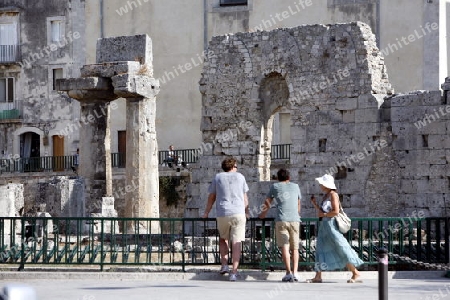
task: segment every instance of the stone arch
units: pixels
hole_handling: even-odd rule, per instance
[[[14,138],[13,147],[13,155],[18,156],[16,157],[20,156],[20,139],[21,135],[30,132],[38,135],[41,137],[44,135],[44,131],[36,127],[23,126],[25,127],[18,128],[13,134],[13,140]],[[43,141],[42,138],[40,140],[40,149],[44,149]]]
[[[260,176],[260,180],[266,181],[270,181],[271,148],[273,135],[273,131],[272,129],[275,113],[279,112],[282,108],[289,105],[288,98],[289,100],[289,90],[285,79],[279,72],[271,72],[262,79],[259,85],[259,98],[263,104],[263,109],[262,116],[263,120],[262,133],[262,138],[259,146],[261,155],[263,156],[263,159],[258,161],[259,165],[258,166]]]

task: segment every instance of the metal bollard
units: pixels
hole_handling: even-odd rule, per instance
[[[378,251],[378,282],[379,300],[387,300],[388,298],[388,253],[387,249],[381,247]]]

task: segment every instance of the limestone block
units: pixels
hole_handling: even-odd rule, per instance
[[[117,217],[118,215],[118,214],[114,207],[114,197],[102,197],[102,202],[101,213],[102,217]]]
[[[404,107],[421,106],[423,105],[428,106],[432,106],[441,105],[441,95],[440,91],[425,91],[422,90],[418,91],[414,91],[407,94],[400,94],[395,96],[391,98],[391,107]]]
[[[40,228],[49,234],[54,232],[53,220],[51,219],[45,220],[41,219],[37,219],[36,222],[36,224],[40,226]],[[38,212],[36,215],[36,217],[41,218],[51,218],[52,216],[47,212]],[[45,225],[45,229],[44,227]]]
[[[139,61],[141,64],[152,65],[152,42],[149,36],[145,35],[136,35],[134,36],[122,36],[98,39],[96,50],[96,62],[99,63],[126,61]]]
[[[402,122],[412,124],[418,120],[419,119],[421,119],[426,116],[428,110],[427,108],[422,106],[417,106],[419,107],[391,107],[391,118],[392,122]]]
[[[413,194],[417,193],[418,188],[417,181],[418,180],[404,179],[402,181],[401,179],[399,190],[400,193],[409,194]]]
[[[136,98],[140,97],[147,98],[153,98],[159,93],[160,87],[158,80],[147,76],[137,75],[124,74],[112,77],[112,81],[114,88],[114,93],[120,97],[127,98]]]
[[[392,142],[392,146],[394,150],[407,150],[409,151],[422,148],[422,144],[421,137],[417,136],[415,133],[415,129],[410,127],[400,129],[397,133],[396,131],[397,138]]]
[[[342,119],[343,123],[354,123],[355,121],[355,111],[353,110],[342,111]]]
[[[444,149],[440,149],[438,150],[429,150],[427,154],[422,158],[424,162],[429,162],[430,165],[436,164],[437,165],[445,165],[446,163],[446,150]]]
[[[19,211],[24,205],[24,198],[23,194],[24,188],[22,184],[9,183],[5,185],[0,185],[0,217],[14,217],[19,216]]]
[[[112,88],[111,81],[110,79],[101,77],[84,77],[82,78],[60,79],[56,80],[56,89],[59,91],[82,90],[108,90]]]
[[[422,180],[424,178],[428,178],[429,175],[430,177],[429,165],[425,164],[417,165],[414,164],[414,162],[410,162],[410,164],[405,164],[403,167],[402,177],[407,178],[418,180]]]
[[[422,207],[420,208],[429,207],[434,207],[439,208],[440,212],[445,206],[444,200],[445,201],[444,197],[441,192],[437,194],[435,193],[430,193],[428,194],[419,194],[417,198],[416,199],[417,207]],[[436,216],[436,213],[435,215],[432,216]]]
[[[20,216],[19,212],[24,206],[24,188],[22,184],[9,183],[6,185],[0,185],[0,217],[15,217]],[[3,235],[6,236],[10,234],[13,229],[10,222],[5,222]],[[20,228],[19,230],[16,223],[16,232],[20,232]]]
[[[450,165],[448,164],[444,165],[431,165],[430,168],[430,177],[433,178],[441,178],[450,177]]]
[[[144,75],[143,72],[145,72],[145,75],[152,77],[153,75],[153,71],[152,66],[142,65],[136,61],[126,61],[124,62],[116,62],[97,64],[84,65],[81,69],[81,77],[111,77],[122,74],[139,75]]]
[[[448,149],[450,145],[450,137],[446,135],[428,135],[427,142],[428,140],[428,148],[431,149]]]
[[[336,109],[341,110],[353,110],[358,108],[358,99],[356,98],[344,98],[342,99],[338,99],[336,102]]]
[[[366,109],[359,109],[355,110],[355,123],[375,123],[379,122],[380,118],[380,110],[377,108],[368,108]]]

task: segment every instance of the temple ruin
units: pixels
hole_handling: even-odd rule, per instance
[[[270,175],[277,172],[271,168],[270,150],[273,136],[272,129],[274,116],[281,110],[290,112],[290,138],[292,143],[289,163],[285,165],[291,172],[291,180],[300,184],[304,197],[302,215],[307,218],[315,216],[308,196],[322,193],[314,179],[328,172],[335,176],[342,203],[349,215],[356,217],[410,216],[421,211],[424,216],[446,216],[448,189],[450,185],[449,166],[450,158],[448,80],[443,84],[444,98],[439,91],[414,91],[407,94],[395,94],[389,82],[384,60],[370,27],[360,22],[346,24],[326,25],[305,25],[299,27],[216,36],[210,42],[200,84],[203,105],[201,127],[203,136],[202,155],[192,172],[192,183],[189,187],[186,217],[200,216],[205,208],[208,186],[215,173],[221,172],[220,163],[225,156],[232,155],[238,159],[240,172],[244,174],[249,185],[249,198],[252,216],[256,217],[269,189]]]

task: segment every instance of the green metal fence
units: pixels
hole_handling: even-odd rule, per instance
[[[186,266],[199,265],[220,265],[219,242],[215,219],[189,218],[155,219],[99,218],[17,218],[0,218],[0,263],[16,265],[23,268],[30,264],[45,265],[97,265],[102,271],[105,266],[120,265],[161,266],[180,266],[184,272]],[[441,264],[449,262],[448,227],[448,218],[428,218],[422,219],[400,218],[353,218],[352,223],[353,227],[346,237],[360,257],[369,265],[377,264],[377,250],[383,247],[393,254],[428,263]],[[247,221],[246,239],[242,246],[241,264],[263,269],[282,266],[281,253],[275,244],[274,219],[263,220],[252,218]],[[316,218],[304,218],[301,223],[300,268],[312,269],[314,265],[315,245],[315,238],[319,225]],[[403,261],[397,261],[391,254],[390,265],[403,264],[403,268],[415,268],[414,264],[405,266]]]

